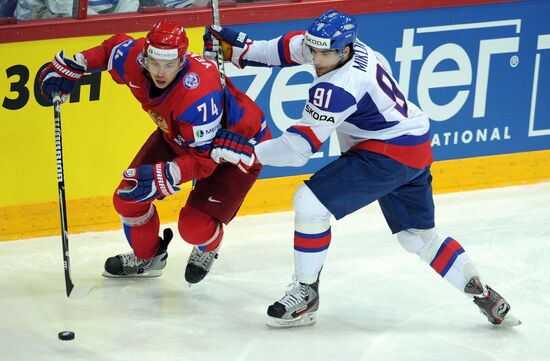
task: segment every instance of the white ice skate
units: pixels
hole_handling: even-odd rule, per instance
[[[319,296],[318,289],[319,281],[312,284],[306,284],[298,282],[296,276],[294,276],[294,281],[289,285],[290,289],[285,293],[287,294],[272,305],[268,307],[267,314],[268,314],[267,325],[271,327],[281,328],[313,325],[316,321],[316,312],[319,306]]]
[[[120,254],[109,258],[105,261],[103,276],[110,278],[150,278],[162,276],[162,269],[166,266],[166,262],[168,257],[167,251],[167,247],[173,236],[172,230],[168,228],[163,231],[163,237],[159,237],[160,247],[157,253],[153,258],[146,260],[140,259],[135,256],[134,252],[130,252],[125,254]]]
[[[221,243],[217,248],[209,252],[201,250],[197,247],[193,247],[192,251],[188,260],[185,272],[185,278],[189,285],[190,286],[199,282],[208,274],[214,262],[218,257],[218,253],[220,249]]]
[[[473,277],[465,287],[465,292],[474,295],[473,301],[479,308],[481,313],[484,314],[491,323],[497,326],[507,326],[511,327],[520,325],[521,321],[509,313],[511,308],[508,302],[497,292],[487,285],[482,284],[478,277]]]

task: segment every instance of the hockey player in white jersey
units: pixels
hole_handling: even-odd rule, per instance
[[[245,66],[288,66],[312,63],[317,76],[311,86],[301,119],[279,137],[256,145],[225,130],[219,131],[211,156],[217,162],[228,161],[244,169],[256,163],[275,166],[303,166],[333,132],[337,133],[342,155],[334,161],[318,171],[297,190],[294,196],[295,221],[294,244],[295,268],[294,281],[287,293],[268,308],[268,326],[285,327],[314,324],[319,306],[319,277],[331,240],[330,215],[339,219],[377,200],[392,232],[406,251],[417,255],[460,292],[470,297],[492,324],[520,324],[509,314],[510,306],[506,300],[484,283],[474,264],[458,241],[439,232],[435,226],[430,167],[432,160],[428,116],[404,96],[395,80],[377,59],[374,51],[357,38],[357,24],[353,17],[332,10],[323,14],[304,31],[292,32],[272,40],[252,42],[246,34],[211,25],[205,44],[205,53],[222,49],[226,60],[241,68]]]

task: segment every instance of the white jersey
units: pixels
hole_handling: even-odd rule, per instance
[[[429,136],[429,120],[426,114],[414,104],[406,99],[398,87],[397,83],[377,59],[374,51],[358,39],[354,45],[354,56],[342,66],[315,79],[311,86],[301,119],[297,123],[286,130],[281,137],[258,144],[255,151],[258,159],[262,164],[277,166],[302,166],[336,130],[342,153],[351,149],[362,149],[383,154],[413,168],[423,168],[431,164],[432,158]],[[311,64],[311,56],[303,40],[303,32],[296,32],[268,41],[254,41],[243,58],[247,65],[284,66],[303,64]]]

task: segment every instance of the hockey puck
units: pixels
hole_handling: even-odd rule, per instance
[[[73,340],[75,337],[75,333],[71,331],[62,331],[58,333],[58,337],[59,339],[64,341]]]

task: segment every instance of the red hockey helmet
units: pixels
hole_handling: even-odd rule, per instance
[[[184,57],[188,48],[188,40],[183,26],[180,26],[165,20],[159,20],[153,27],[151,31],[147,34],[144,49],[145,55],[156,59],[167,60],[171,60]]]

